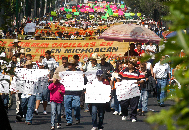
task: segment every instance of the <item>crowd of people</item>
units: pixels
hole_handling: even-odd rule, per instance
[[[35,39],[35,35],[40,36],[40,39],[43,39],[45,37],[55,37],[59,39],[78,39],[76,38],[83,39],[81,38],[100,36],[103,32],[112,25],[119,23],[128,24],[128,23],[140,25],[145,27],[148,28],[153,31],[159,36],[163,38],[162,32],[163,34],[163,32],[168,30],[165,23],[161,21],[156,22],[152,19],[144,16],[145,15],[138,15],[138,17],[135,13],[134,16],[126,16],[125,13],[130,13],[130,11],[126,8],[129,8],[125,5],[117,4],[110,4],[98,5],[98,3],[94,3],[93,5],[88,6],[88,4],[76,5],[69,5],[71,6],[66,5],[63,7],[55,11],[56,16],[50,13],[46,13],[43,17],[39,18],[35,18],[33,19],[29,17],[28,18],[24,17],[21,21],[22,21],[20,26],[18,29],[16,26],[12,26],[14,27],[8,29],[8,32],[3,31],[1,34],[2,38],[9,39],[13,39],[17,38],[19,39],[23,39],[24,38],[18,36],[21,35],[25,35],[25,36],[29,35],[29,37],[25,37],[25,40],[31,39]],[[84,34],[79,31],[74,31],[74,32],[60,29],[63,27],[69,27],[75,29],[89,30],[94,31],[94,33],[90,33],[86,32]],[[27,23],[36,23],[35,32],[32,33],[25,30],[25,25],[26,27]],[[57,26],[55,31],[58,31],[58,33],[51,30],[52,28],[51,24],[56,24],[56,27]],[[124,13],[120,15],[113,15],[113,13],[118,14],[119,10],[120,11]],[[39,32],[36,31],[40,29],[50,29],[43,31]],[[99,27],[103,27],[106,26],[107,28],[101,29],[99,29]],[[90,9],[94,10],[91,13]],[[69,10],[75,10],[73,11],[67,11]],[[75,13],[79,13],[76,16]],[[33,38],[30,38],[32,34]],[[81,11],[83,9],[86,11]],[[99,11],[99,10],[103,10],[104,11]],[[74,11],[77,10],[77,12]],[[112,7],[109,6],[114,6]],[[37,33],[36,35],[34,34]]]
[[[28,126],[32,124],[33,113],[34,114],[38,115],[38,109],[42,101],[44,110],[42,114],[47,115],[46,109],[49,102],[51,105],[51,129],[55,129],[55,117],[57,114],[57,128],[61,128],[61,118],[65,117],[67,122],[66,126],[71,126],[73,122],[72,115],[72,109],[74,109],[75,121],[76,125],[80,123],[80,112],[83,108],[85,112],[90,112],[92,117],[92,123],[93,125],[92,130],[103,129],[104,112],[109,110],[114,109],[113,115],[121,115],[123,120],[127,120],[129,105],[131,109],[130,118],[132,122],[137,122],[137,114],[143,117],[148,110],[148,94],[152,93],[157,97],[158,103],[160,107],[164,107],[164,98],[166,97],[166,93],[164,89],[168,84],[171,84],[171,72],[169,63],[161,63],[167,56],[162,56],[161,60],[153,66],[155,55],[157,50],[156,46],[151,43],[143,48],[144,46],[140,43],[135,44],[131,42],[130,50],[125,53],[125,56],[129,57],[128,61],[124,59],[124,56],[118,58],[113,62],[106,62],[110,60],[104,55],[99,55],[96,53],[92,54],[92,56],[88,58],[83,59],[84,62],[80,62],[79,56],[74,54],[73,58],[68,59],[68,57],[62,57],[62,65],[59,66],[49,50],[45,51],[45,57],[41,55],[37,62],[33,62],[30,54],[25,55],[23,51],[18,45],[18,40],[14,40],[14,46],[9,48],[9,56],[11,59],[10,65],[8,67],[20,68],[35,69],[49,69],[49,76],[48,84],[42,93],[37,93],[32,95],[28,95],[23,93],[12,92],[0,95],[4,103],[4,106],[8,113],[8,109],[12,106],[11,98],[13,94],[15,94],[16,100],[16,117],[17,121],[23,121],[25,117],[25,122]],[[59,73],[64,71],[79,71],[88,72],[95,71],[98,81],[103,84],[110,85],[112,90],[110,97],[110,102],[106,103],[85,103],[85,90],[79,91],[71,91],[65,90],[64,84],[61,84],[60,81]],[[136,80],[140,91],[141,95],[129,99],[118,101],[115,84],[117,82],[122,82],[127,80],[128,81]],[[139,62],[140,58],[142,57],[147,53],[151,55],[151,59],[145,62]],[[84,85],[87,85],[88,79],[84,75]],[[49,68],[48,61],[50,61],[55,64]],[[97,123],[97,113],[99,118],[99,123]],[[16,76],[11,76],[12,81]]]

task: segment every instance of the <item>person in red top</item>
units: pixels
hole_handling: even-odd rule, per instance
[[[145,51],[141,49],[141,45],[142,47],[141,43],[137,43],[136,45],[137,47],[134,51],[138,53],[138,56],[142,56],[140,55],[146,52]]]
[[[48,86],[49,91],[50,89],[50,94],[51,110],[51,130],[54,130],[54,125],[55,127],[54,120],[55,122],[56,110],[58,114],[57,113],[57,118],[58,122],[57,125],[57,129],[60,129],[61,127],[61,104],[63,100],[63,96],[65,93],[65,89],[63,85],[59,82],[60,78],[58,75],[54,75],[53,78],[53,83]]]

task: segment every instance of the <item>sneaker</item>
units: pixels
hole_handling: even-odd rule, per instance
[[[27,122],[27,125],[32,125],[31,122]]]
[[[67,123],[66,126],[71,126],[73,124],[71,123]]]
[[[57,123],[57,129],[60,129],[61,127],[61,123]]]
[[[39,110],[35,109],[34,114],[37,115],[38,115],[38,111]]]
[[[89,112],[89,110],[85,110],[84,112]]]
[[[118,115],[118,111],[116,111],[112,114],[114,115]]]
[[[47,112],[45,111],[42,113],[45,115],[47,115]]]
[[[80,122],[80,120],[76,120],[76,123],[74,124],[79,124]]]
[[[126,120],[126,116],[122,116],[122,120]]]
[[[94,127],[90,130],[98,130],[98,127]]]
[[[55,129],[54,126],[51,126],[51,130],[54,130]]]
[[[136,119],[132,119],[132,122],[136,122],[137,120]]]
[[[122,116],[122,112],[119,112],[119,116]]]

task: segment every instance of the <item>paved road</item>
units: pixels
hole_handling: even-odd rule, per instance
[[[122,121],[121,118],[121,116],[116,115],[116,116],[112,114],[113,112],[114,111],[110,112],[106,112],[105,114],[104,125],[104,130],[128,130],[126,129],[133,130],[151,130],[152,128],[153,127],[146,123],[145,122],[146,116],[139,116],[136,118],[138,118],[137,122],[133,123],[128,119],[126,121]],[[39,115],[34,115],[33,122],[33,124],[31,125],[27,125],[23,123],[16,123],[15,120],[15,111],[16,113],[15,106],[15,97],[14,99],[14,104],[12,108],[9,111],[8,115],[12,129],[15,130],[50,130],[50,122],[51,116],[50,111],[51,113],[50,106],[50,105],[47,106],[47,110],[48,114],[47,115],[43,115],[43,109],[41,104],[39,110]],[[92,119],[90,115],[90,113],[85,113],[82,109],[81,112],[81,123],[78,125],[74,125],[75,119],[73,119],[73,125],[71,126],[66,126],[66,122],[65,118],[62,118],[62,128],[60,129],[73,130],[77,129],[80,130],[90,130],[92,127]],[[149,110],[154,110],[154,112],[159,112],[162,108],[157,105],[157,103],[156,98],[151,97],[149,100],[148,106]],[[166,101],[165,104],[166,106],[162,109],[168,109],[171,104],[172,106],[174,102],[169,100],[170,101]],[[162,125],[161,130],[166,129],[166,127]]]

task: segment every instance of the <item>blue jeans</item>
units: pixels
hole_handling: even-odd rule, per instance
[[[74,108],[74,115],[76,119],[76,120],[80,120],[80,98],[79,96],[71,95],[65,95],[64,99],[64,103],[66,115],[66,119],[67,123],[71,123],[73,122],[72,115],[72,108]]]
[[[57,117],[58,123],[61,123],[61,106],[62,104],[61,103],[57,103],[52,101],[51,104],[51,126],[55,126],[55,122],[54,124],[55,120],[56,113],[57,111]]]
[[[167,84],[167,79],[157,79],[157,100],[160,101],[160,105],[163,104],[164,104],[164,100],[166,96],[165,88]]]
[[[138,109],[141,109],[142,107],[142,111],[147,111],[148,107],[147,109],[148,99],[148,91],[147,91],[144,89],[142,89],[141,92],[141,94],[138,105]]]
[[[116,91],[113,96],[114,96],[114,107],[115,111],[121,112],[121,107],[120,103],[117,98]]]
[[[26,113],[26,122],[28,122],[32,123],[33,114],[34,110],[35,100],[36,102],[36,96],[34,95],[29,96],[31,97],[26,98],[22,98],[22,105],[21,105],[23,112],[24,116]],[[27,110],[27,114],[26,112]]]
[[[94,103],[92,105],[92,121],[93,127],[98,127],[98,129],[103,129],[102,124],[103,124],[104,114],[105,110],[104,112],[104,104],[96,103],[98,104]],[[97,124],[97,110],[98,110],[99,124]]]

